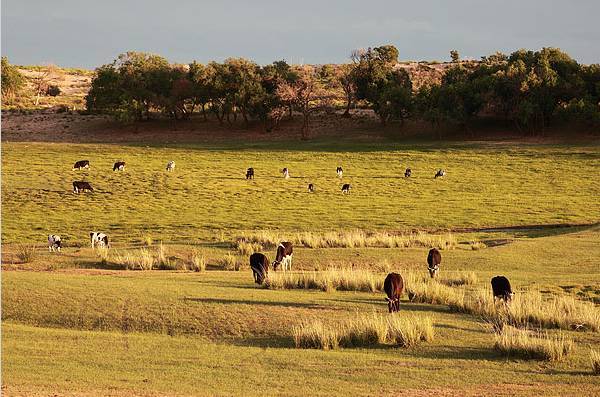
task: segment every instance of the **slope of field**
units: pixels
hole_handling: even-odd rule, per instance
[[[600,391],[600,377],[590,376],[589,350],[600,343],[599,333],[563,331],[576,342],[576,349],[564,362],[548,363],[508,358],[493,349],[493,334],[478,317],[451,312],[446,306],[409,303],[404,296],[400,315],[411,313],[431,316],[435,326],[435,341],[406,350],[387,346],[333,351],[295,350],[290,329],[304,320],[320,319],[331,324],[364,313],[387,312],[382,293],[309,291],[303,290],[275,291],[255,287],[248,269],[238,272],[137,272],[74,270],[59,272],[4,272],[3,277],[2,345],[3,383],[8,395],[43,395],[49,393],[85,395],[262,395],[267,394],[296,395],[390,395],[402,391],[408,395],[597,395]],[[516,241],[510,244],[478,251],[444,251],[444,274],[467,267],[479,276],[479,286],[487,284],[491,274],[508,274],[517,292],[532,288],[551,289],[556,293],[572,292],[576,288],[600,291],[598,266],[600,231],[592,230]],[[424,265],[410,266],[425,250],[383,250],[391,261],[391,271],[425,271]],[[333,250],[341,260],[352,261],[356,253],[369,255],[367,250]],[[299,255],[313,255],[307,249]]]
[[[89,230],[100,230],[109,233],[115,242],[130,242],[148,231],[165,241],[197,241],[225,231],[276,229],[284,231],[315,231],[354,228],[397,230],[586,223],[597,222],[600,218],[600,185],[593,179],[600,165],[598,145],[573,146],[470,144],[397,144],[386,142],[364,145],[324,142],[248,145],[243,148],[235,144],[156,147],[77,144],[21,143],[6,142],[2,148],[2,201],[4,242],[43,241],[47,233],[59,233],[72,243],[84,243]],[[92,194],[72,194],[73,180],[88,180],[96,190]],[[91,170],[71,171],[72,164],[79,159],[90,159]],[[125,172],[112,172],[112,163],[118,160],[127,161]],[[254,167],[257,179],[247,182],[243,176],[247,167]],[[341,183],[352,183],[352,194],[341,195]],[[168,174],[164,167],[169,160],[176,160],[176,171]],[[278,172],[284,167],[289,167],[292,178],[285,181]],[[434,180],[433,175],[440,167],[447,171],[447,177]],[[344,166],[344,180],[336,178],[335,167]],[[412,168],[414,176],[406,180],[402,174],[407,166]],[[307,193],[307,183],[315,183],[315,194]]]

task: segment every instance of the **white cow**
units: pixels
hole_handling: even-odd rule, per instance
[[[289,179],[290,177],[288,168],[286,167],[287,168],[283,168],[282,172],[283,176],[285,179]]]
[[[91,245],[93,249],[96,245],[99,247],[104,247],[109,248],[109,240],[107,235],[103,233],[99,232],[90,232],[90,235]]]
[[[60,236],[51,234],[52,235],[48,235],[48,242],[49,252],[53,252],[56,251],[60,252],[61,250],[61,238]]]
[[[166,171],[174,171],[175,167],[175,162],[173,161],[169,161],[166,167]]]

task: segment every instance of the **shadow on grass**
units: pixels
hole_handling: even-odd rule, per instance
[[[332,307],[326,307],[318,304],[293,302],[277,301],[263,301],[259,300],[237,299],[211,298],[202,298],[184,297],[183,300],[187,302],[204,303],[215,304],[238,305],[242,304],[247,305],[263,306],[286,307],[304,308],[309,309],[330,310],[335,308]]]
[[[494,350],[492,347],[488,348],[472,347],[474,348],[466,347],[453,348],[450,345],[448,350],[431,349],[415,351],[414,353],[409,351],[409,354],[415,357],[432,359],[437,360],[478,360],[501,361],[506,361],[506,356]]]

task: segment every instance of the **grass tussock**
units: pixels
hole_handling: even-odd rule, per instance
[[[385,344],[408,348],[416,345],[424,341],[431,341],[434,337],[434,330],[432,321],[430,317],[420,317],[415,315],[397,314],[390,315],[373,314],[361,316],[338,325],[326,325],[320,320],[303,323],[293,328],[293,335],[295,346],[299,348],[313,348],[327,350],[343,347],[347,348],[358,347],[366,347]]]
[[[596,375],[600,375],[600,352],[599,352],[595,350],[591,350],[590,355],[591,364],[593,373]]]
[[[36,250],[35,245],[29,244],[18,244],[16,250],[16,256],[18,260],[22,263],[32,263],[36,256]]]
[[[257,243],[248,242],[242,241],[237,241],[236,244],[236,248],[239,254],[240,255],[245,256],[249,256],[256,252],[258,252],[262,251],[262,247],[261,244]]]
[[[495,341],[494,348],[499,351],[509,356],[516,356],[525,358],[546,360],[551,361],[560,361],[572,351],[574,346],[573,341],[569,338],[562,334],[550,335],[546,332],[536,332],[510,327],[505,327],[499,332],[495,333]]]
[[[455,272],[440,279],[441,283],[451,287],[454,286],[463,286],[467,285],[468,286],[477,284],[478,280],[477,276],[475,272],[469,271],[458,271],[460,272]]]
[[[492,322],[503,319],[510,325],[518,327],[527,327],[531,325],[543,328],[556,328],[570,330],[585,330],[600,332],[600,309],[591,302],[579,300],[571,296],[563,295],[545,297],[538,291],[529,291],[517,293],[509,304],[494,300],[492,293],[489,289],[479,289],[469,293],[461,288],[453,288],[448,285],[460,285],[460,283],[449,283],[408,273],[404,275],[405,289],[411,301],[421,303],[448,305],[453,310],[480,316]],[[464,285],[470,285],[462,281]]]
[[[198,272],[204,272],[206,269],[206,258],[203,253],[199,251],[194,249],[189,253],[188,260],[188,265],[189,269]]]
[[[279,233],[271,231],[265,231],[255,232],[243,235],[237,239],[237,244],[258,244],[270,249],[276,246],[282,241],[290,241],[295,245],[310,248],[364,248],[368,247],[389,248],[435,247],[443,250],[455,248],[458,244],[456,237],[451,233],[439,234],[432,234],[421,232],[394,234],[386,232],[371,232],[358,230],[323,232],[325,233],[306,232],[294,233],[284,236]]]
[[[382,290],[384,278],[382,275],[372,273],[364,270],[338,269],[333,268],[323,271],[295,272],[270,272],[264,287],[271,289],[316,289],[324,291],[330,291],[334,290],[347,291],[377,292]]]
[[[218,260],[218,265],[225,270],[232,271],[240,271],[243,265],[242,261],[237,258],[236,256],[231,253],[227,253],[227,254],[222,257],[222,258]]]

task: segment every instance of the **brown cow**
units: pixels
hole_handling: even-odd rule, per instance
[[[428,267],[428,268],[431,278],[435,277],[439,270],[439,266],[441,263],[441,254],[438,249],[434,248],[433,248],[429,251],[427,259]]]
[[[250,257],[250,266],[253,272],[254,280],[257,284],[261,285],[268,276],[269,266],[269,260],[264,254],[260,253],[253,253]]]
[[[385,279],[384,284],[384,290],[387,296],[385,299],[388,303],[389,314],[390,313],[399,311],[400,298],[403,292],[404,286],[403,278],[400,274],[394,273],[389,273]]]

